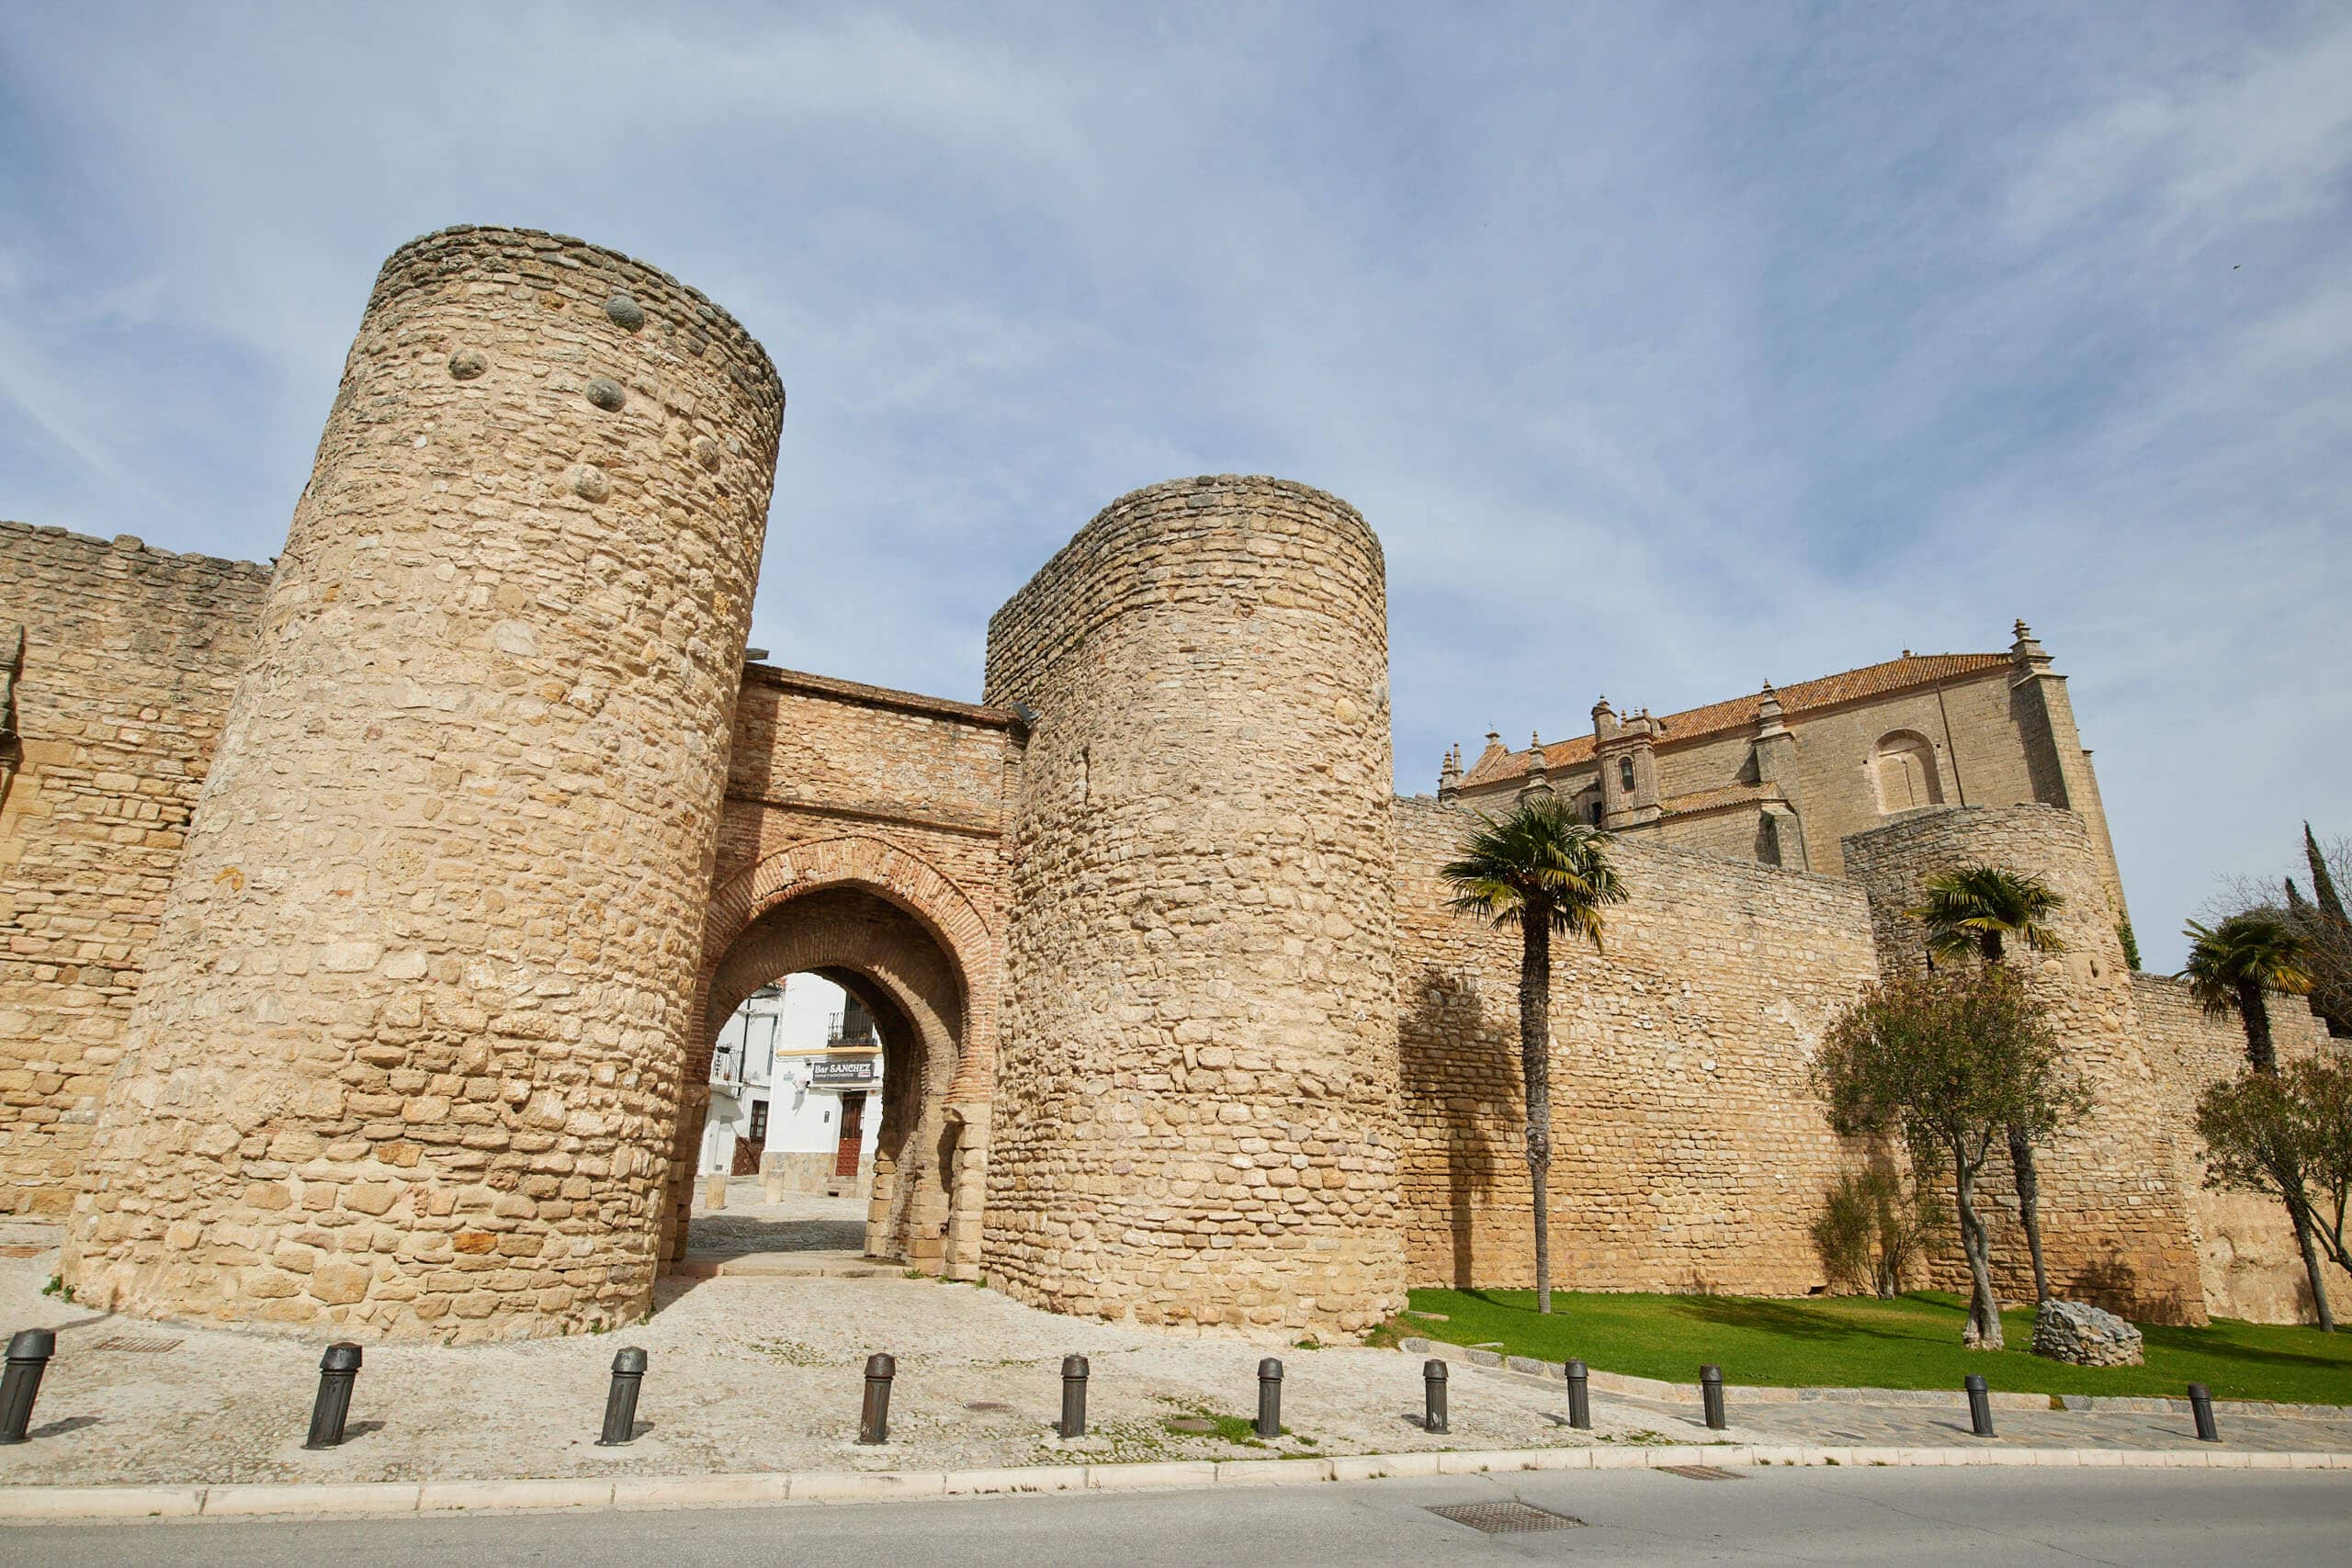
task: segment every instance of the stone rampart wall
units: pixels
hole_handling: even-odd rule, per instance
[[[893,1011],[910,1021],[886,1083],[874,1249],[962,1278],[978,1278],[1005,919],[1004,803],[1020,767],[1009,716],[1000,710],[752,665],[741,694],[704,943],[703,979],[686,1073],[691,1087],[704,1083],[716,1032],[748,989],[776,977],[784,963],[840,964],[890,992]],[[912,921],[878,933],[866,922],[806,919],[824,896],[850,889],[876,895]],[[697,1118],[683,1118],[670,1197],[668,1256],[680,1252],[689,1217]],[[893,970],[946,965],[948,997],[936,987],[895,989]]]
[[[1917,813],[1844,840],[1846,872],[1867,887],[1882,964],[1887,973],[1917,972],[1925,963],[1924,928],[1904,912],[1922,901],[1926,877],[1979,861],[2041,876],[2064,898],[2054,924],[2065,951],[2038,954],[2013,945],[2006,959],[2052,1009],[2059,1036],[2094,1098],[2087,1119],[2046,1145],[2039,1158],[2041,1223],[2052,1287],[2062,1297],[2089,1301],[2148,1322],[2202,1322],[2206,1310],[2192,1221],[2183,1183],[2189,1134],[2178,1116],[2177,1095],[2163,1077],[2164,1060],[2144,1040],[2108,894],[2105,851],[2081,816],[2051,806],[2019,805]],[[2006,1300],[2032,1300],[2033,1284],[2006,1157],[1997,1154],[1985,1168],[1996,1288]],[[1939,1283],[1962,1288],[1956,1251],[1937,1253]]]
[[[2186,983],[2170,976],[2134,973],[2131,987],[2141,1027],[2184,1133],[2184,1183],[2199,1242],[2204,1303],[2210,1314],[2269,1322],[2313,1321],[2306,1277],[2290,1223],[2278,1201],[2261,1195],[2206,1189],[2202,1144],[2190,1129],[2197,1100],[2207,1087],[2247,1070],[2245,1033],[2236,1019],[2210,1017],[2189,998]],[[2298,998],[2275,995],[2269,999],[2275,1045],[2282,1061],[2338,1049],[2306,1003]],[[2352,1310],[2352,1277],[2329,1264],[2326,1268],[2331,1300],[2340,1310]]]
[[[1825,1189],[1851,1156],[1828,1129],[1804,1082],[1825,1022],[1876,975],[1869,913],[1860,887],[1833,879],[1745,864],[1623,837],[1610,848],[1631,899],[1608,910],[1604,953],[1555,938],[1553,1007],[1554,1162],[1549,1180],[1555,1287],[1589,1290],[1721,1291],[1801,1295],[1824,1280],[1806,1232]],[[1455,854],[1472,813],[1414,797],[1396,801],[1399,1010],[1406,1144],[1400,1204],[1412,1283],[1526,1287],[1534,1281],[1518,1043],[1519,934],[1448,913],[1439,868]]]
[[[0,1211],[62,1217],[73,1204],[106,1081],[120,1055],[142,967],[269,579],[268,567],[151,549],[128,535],[110,541],[0,521],[0,638],[22,624],[27,638],[22,676],[14,689],[19,735],[13,755],[0,739]]]
[[[702,296],[640,263],[572,240],[514,230],[458,229],[416,241],[388,260],[367,308],[172,889],[65,1247],[65,1276],[92,1304],[145,1314],[455,1338],[559,1332],[631,1320],[650,1301],[737,690],[784,401],[760,345]]]
[[[1396,1067],[1384,567],[1376,538],[1343,502],[1293,483],[1227,476],[1165,483],[1123,497],[1096,518],[991,620],[987,700],[1035,711],[1011,827],[1014,860],[986,1239],[989,1276],[1019,1297],[1067,1311],[1148,1322],[1211,1324],[1268,1332],[1363,1328],[1402,1303],[1403,1268],[1396,1226]]]

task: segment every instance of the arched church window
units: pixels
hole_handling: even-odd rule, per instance
[[[1891,814],[1944,803],[1934,745],[1923,736],[1910,731],[1896,731],[1881,738],[1875,749],[1871,768],[1881,814]]]
[[[1635,774],[1634,761],[1629,758],[1620,758],[1619,762],[1619,775],[1622,789],[1630,794],[1635,787]]]

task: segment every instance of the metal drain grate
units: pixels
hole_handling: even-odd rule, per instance
[[[1515,1500],[1430,1506],[1427,1511],[1485,1533],[1496,1534],[1561,1530],[1583,1526],[1583,1519],[1553,1512]]]
[[[152,1353],[169,1351],[184,1343],[181,1338],[164,1336],[127,1333],[112,1336],[96,1343],[91,1348],[96,1351],[109,1351]]]
[[[1657,1467],[1659,1471],[1689,1479],[1703,1481],[1736,1480],[1745,1479],[1734,1472],[1715,1466],[1699,1465],[1672,1465]]]

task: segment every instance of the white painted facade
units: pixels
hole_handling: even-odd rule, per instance
[[[831,1168],[824,1156],[839,1156],[845,1096],[863,1092],[859,1169],[869,1171],[880,1119],[881,1060],[878,1048],[857,1043],[873,1039],[870,1021],[842,987],[814,974],[794,974],[748,998],[721,1029],[712,1063],[711,1095],[698,1168],[704,1176],[731,1171],[739,1142],[763,1131],[765,1155],[800,1156],[787,1163],[801,1170]],[[870,1079],[857,1080],[870,1063]]]

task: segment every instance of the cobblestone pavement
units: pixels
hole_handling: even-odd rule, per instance
[[[856,1257],[865,1246],[866,1203],[864,1200],[788,1192],[774,1204],[764,1201],[759,1178],[734,1178],[729,1182],[727,1206],[721,1211],[707,1211],[698,1189],[689,1232],[689,1251],[694,1256],[735,1257],[758,1253],[839,1252]]]
[[[649,1322],[616,1334],[458,1348],[370,1344],[351,1408],[351,1441],[327,1453],[301,1450],[322,1336],[306,1340],[106,1316],[41,1292],[56,1269],[55,1227],[0,1223],[0,1331],[46,1325],[60,1340],[34,1416],[34,1442],[0,1450],[0,1483],[414,1480],[868,1469],[970,1469],[1092,1460],[1227,1459],[1422,1450],[1705,1440],[1694,1409],[1595,1393],[1593,1433],[1566,1427],[1564,1390],[1542,1380],[1458,1366],[1452,1370],[1452,1432],[1421,1429],[1421,1356],[1361,1348],[1285,1348],[1284,1438],[1266,1449],[1169,1427],[1170,1419],[1251,1416],[1261,1346],[1062,1317],[1024,1307],[994,1292],[877,1269],[871,1278],[730,1278],[664,1281]],[[1726,1440],[1849,1446],[1971,1444],[1958,1394],[1951,1410],[1818,1404],[1736,1405]],[[2105,1447],[2190,1445],[2185,1417],[2000,1411],[2001,1443]],[[594,1447],[613,1352],[626,1344],[650,1351],[637,1441],[617,1450]],[[2239,1417],[2224,1430],[2233,1448],[2352,1450],[2352,1430],[2336,1422]],[[889,1444],[876,1449],[854,1442],[865,1356],[880,1349],[898,1358]],[[1091,1358],[1091,1435],[1067,1446],[1054,1437],[1062,1356]],[[735,1218],[775,1226],[854,1224],[855,1201],[802,1198]]]

